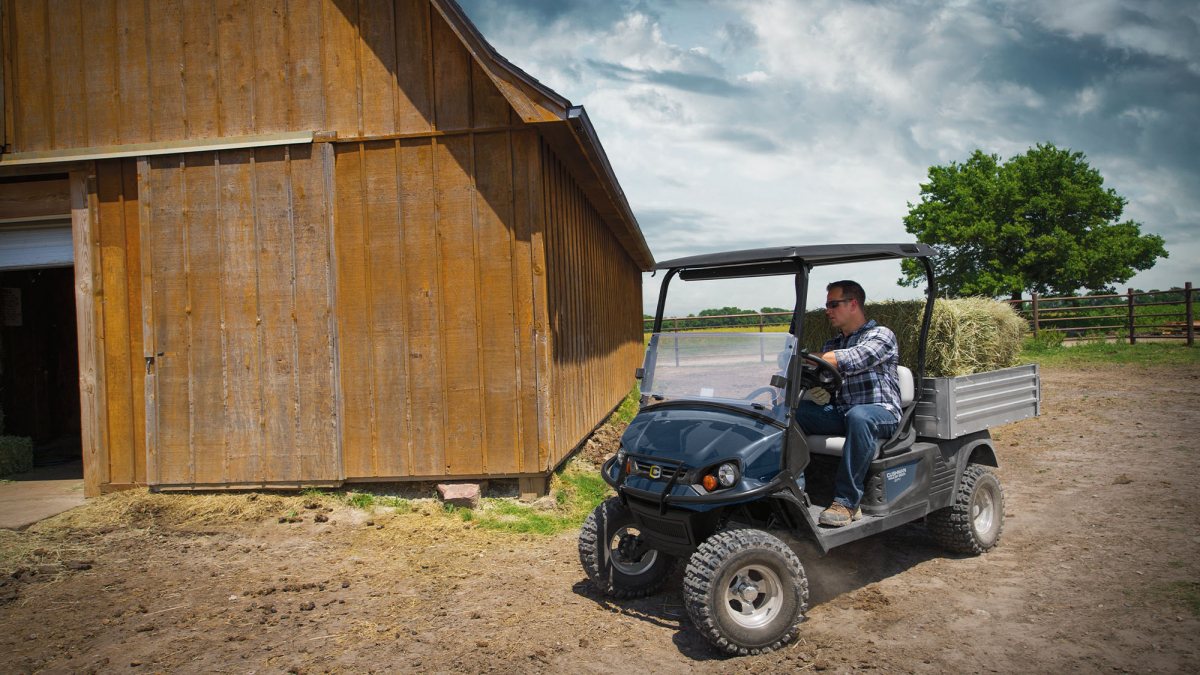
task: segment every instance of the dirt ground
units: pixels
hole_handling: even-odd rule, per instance
[[[305,511],[300,522],[183,527],[142,517],[123,527],[73,530],[66,538],[65,564],[4,581],[0,589],[0,672],[236,672],[240,673],[437,672],[689,672],[698,667],[717,673],[875,670],[881,672],[1200,672],[1200,619],[1175,594],[1200,582],[1197,413],[1200,408],[1200,366],[1045,368],[1043,416],[996,430],[1007,515],[1001,546],[978,559],[952,556],[935,547],[921,522],[837,549],[822,559],[811,550],[800,550],[812,587],[809,615],[796,645],[762,657],[723,658],[700,637],[686,616],[680,592],[680,571],[662,594],[641,601],[613,602],[599,596],[578,565],[575,531],[552,537],[496,534],[433,515],[427,527],[405,527],[413,518],[335,509],[322,524]]]

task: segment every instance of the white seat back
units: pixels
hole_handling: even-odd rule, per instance
[[[914,379],[911,370],[903,366],[898,366],[898,375],[901,404],[902,408],[907,407],[914,399]]]

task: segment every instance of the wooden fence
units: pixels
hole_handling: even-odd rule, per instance
[[[663,318],[662,332],[678,332],[692,330],[716,330],[728,328],[748,329],[757,327],[758,332],[763,332],[766,326],[790,325],[792,311],[785,312],[733,314],[729,315],[717,315]],[[654,318],[643,318],[644,332],[650,332],[653,328]]]
[[[1016,306],[1019,313],[1029,319],[1034,336],[1039,336],[1042,331],[1063,333],[1067,336],[1080,338],[1099,333],[1105,336],[1113,334],[1120,339],[1128,338],[1130,344],[1135,344],[1139,336],[1157,339],[1184,339],[1189,347],[1193,345],[1195,336],[1194,291],[1191,282],[1186,282],[1183,289],[1160,291],[1137,292],[1130,287],[1125,294],[1117,294],[1040,298],[1035,292],[1030,299],[1010,300],[1004,301]],[[1182,295],[1181,299],[1162,300],[1163,296],[1175,298]],[[1178,308],[1173,311],[1161,311],[1165,307]],[[1104,301],[1108,304],[1092,304]]]

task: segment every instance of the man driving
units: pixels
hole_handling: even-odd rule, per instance
[[[842,332],[825,342],[822,353],[813,354],[837,368],[843,379],[841,387],[832,397],[821,388],[810,391],[812,401],[804,400],[797,410],[797,421],[806,434],[814,435],[845,436],[843,450],[835,479],[834,502],[820,515],[819,522],[823,526],[842,527],[860,519],[864,482],[870,463],[874,458],[877,439],[890,437],[896,430],[901,416],[901,403],[898,374],[898,345],[893,331],[865,318],[863,307],[865,296],[863,288],[855,281],[835,281],[827,286],[826,312],[832,327]]]

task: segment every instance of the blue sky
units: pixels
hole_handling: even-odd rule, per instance
[[[966,160],[976,148],[1008,158],[1042,141],[1079,151],[1129,203],[1124,215],[1164,238],[1171,256],[1126,284],[1149,290],[1200,280],[1200,3],[1110,0],[973,2],[822,0],[648,0],[637,2],[578,0],[458,0],[498,52],[572,101],[586,107],[657,260],[716,250],[794,244],[912,240],[901,223],[930,165]],[[676,284],[668,304],[668,315],[733,304],[747,308],[790,305],[787,283],[733,282],[720,285]],[[916,290],[896,287],[898,264],[880,263],[837,270],[837,276],[857,278],[874,299],[915,297]],[[646,277],[644,308],[652,313],[659,281]]]

